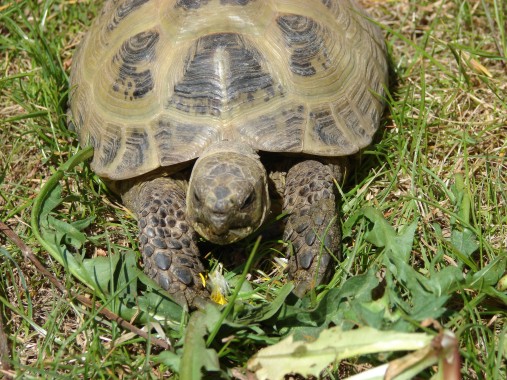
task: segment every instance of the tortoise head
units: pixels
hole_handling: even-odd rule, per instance
[[[266,171],[254,150],[249,145],[224,141],[207,148],[194,165],[187,193],[187,215],[194,228],[201,236],[214,243],[223,245],[235,242],[247,236],[257,229],[263,222],[270,208]]]

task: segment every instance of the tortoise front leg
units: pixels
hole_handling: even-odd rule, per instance
[[[137,215],[140,232],[139,236],[140,248],[144,262],[144,271],[174,298],[182,306],[196,307],[209,300],[209,294],[203,285],[199,274],[204,272],[196,242],[196,233],[188,222],[186,216],[186,209],[185,192],[176,180],[169,178],[158,178],[134,186],[123,197],[125,202]]]
[[[311,289],[328,280],[332,271],[331,254],[340,258],[340,249],[341,233],[337,222],[338,212],[336,202],[336,189],[333,179],[341,180],[344,165],[326,164],[313,160],[307,160],[298,163],[291,167],[287,174],[284,195],[283,211],[289,214],[284,233],[284,240],[289,242],[289,262],[288,267],[289,277],[295,281],[294,293],[299,297],[303,296]]]

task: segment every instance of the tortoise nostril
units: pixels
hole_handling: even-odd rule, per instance
[[[221,199],[217,200],[210,205],[209,209],[209,213],[212,214],[221,215],[225,215],[231,213],[231,210],[233,210],[234,206],[232,199],[228,198],[224,199]]]
[[[218,235],[222,235],[226,233],[229,229],[229,222],[228,224],[229,219],[226,214],[219,212],[212,212],[209,216],[209,220],[210,228]]]

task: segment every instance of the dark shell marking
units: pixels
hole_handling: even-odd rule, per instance
[[[261,115],[238,126],[240,134],[246,136],[252,141],[258,141],[260,149],[268,151],[298,151],[302,145],[304,126],[306,122],[306,107],[301,105],[283,109],[276,109],[269,114]],[[250,127],[254,124],[255,128]]]
[[[195,10],[207,5],[209,2],[209,0],[178,0],[176,4],[176,8],[182,8],[186,10]],[[220,5],[236,5],[243,6],[247,5],[255,0],[220,0]]]
[[[219,116],[224,112],[232,108],[233,104],[243,99],[247,101],[252,100],[257,92],[262,92],[265,102],[273,97],[275,93],[272,76],[263,69],[261,63],[263,59],[259,52],[239,34],[229,33],[218,33],[199,38],[187,59],[184,75],[174,88],[174,93],[168,103],[168,107],[173,106],[182,111],[195,114]]]
[[[155,140],[160,153],[159,158],[161,165],[167,165],[173,163],[178,160],[178,152],[175,153],[176,143],[184,144],[188,147],[198,147],[200,144],[198,140],[216,140],[220,137],[217,128],[206,124],[198,124],[180,123],[164,118],[160,118],[152,125],[155,132]],[[179,138],[174,138],[175,134]],[[196,156],[199,154],[196,151]],[[191,143],[198,142],[195,144]]]
[[[124,42],[120,50],[113,58],[113,65],[120,62],[120,67],[115,81],[112,87],[115,92],[123,92],[124,97],[131,100],[141,98],[154,88],[154,84],[150,69],[139,71],[137,67],[141,64],[153,61],[155,57],[155,46],[159,39],[159,33],[155,31],[146,31],[135,35]]]
[[[331,63],[327,55],[327,50],[323,38],[326,34],[322,26],[312,19],[301,15],[288,14],[278,17],[277,24],[284,35],[284,39],[287,46],[291,53],[290,62],[291,71],[296,74],[302,76],[312,76],[318,71],[314,66],[313,61],[318,60],[324,68],[330,67]]]
[[[111,21],[108,25],[107,28],[109,32],[113,31],[119,24],[122,20],[141,6],[150,0],[126,0],[118,5]]]
[[[198,9],[207,4],[209,0],[178,0],[176,4],[176,8],[182,8],[186,10],[194,9]]]
[[[309,117],[312,124],[312,131],[318,141],[328,145],[344,146],[348,143],[342,132],[340,130],[336,125],[336,120],[330,109],[326,107],[310,112]]]
[[[100,161],[103,166],[110,165],[116,157],[118,153],[121,146],[121,136],[114,132],[114,129],[104,128],[104,133],[100,136],[101,146],[102,149],[98,150],[98,151],[102,153],[100,157]],[[96,149],[97,151],[97,147],[93,147]]]
[[[243,6],[247,5],[251,2],[255,1],[256,0],[222,0],[219,2],[223,5],[236,5]]]
[[[149,150],[149,144],[147,132],[143,130],[131,131],[126,137],[125,146],[126,146],[121,163],[117,169],[120,172],[127,172],[138,167],[142,165],[144,161],[145,155]]]

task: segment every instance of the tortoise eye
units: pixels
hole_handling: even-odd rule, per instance
[[[253,191],[245,200],[242,205],[241,207],[242,209],[246,208],[252,204],[254,202],[255,198],[255,194]]]

